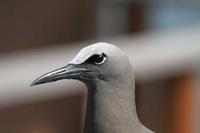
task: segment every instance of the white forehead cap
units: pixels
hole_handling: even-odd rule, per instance
[[[88,46],[82,49],[81,50],[72,60],[70,63],[75,64],[80,64],[84,62],[86,60],[91,56],[95,54],[105,53],[106,54],[119,54],[119,51],[121,54],[121,50],[115,46],[111,44],[102,42],[98,43],[96,43]]]

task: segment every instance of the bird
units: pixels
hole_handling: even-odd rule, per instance
[[[87,99],[86,112],[83,132],[86,133],[154,133],[153,131],[145,127],[140,121],[138,117],[136,108],[135,99],[135,84],[133,70],[132,66],[128,58],[124,52],[116,46],[112,44],[104,42],[99,42],[85,47],[65,66],[52,71],[45,74],[36,79],[32,82],[31,86],[47,83],[64,79],[71,79],[78,80],[82,82],[86,85],[87,89]]]

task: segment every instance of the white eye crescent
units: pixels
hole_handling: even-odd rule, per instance
[[[95,54],[91,56],[91,57],[86,60],[87,63],[96,65],[100,65],[104,63],[106,61],[107,57],[104,53],[99,53],[101,54]]]

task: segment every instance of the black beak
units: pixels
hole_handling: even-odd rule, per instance
[[[38,84],[42,84],[50,82],[52,82],[64,79],[89,79],[90,77],[89,72],[92,72],[83,67],[81,67],[81,65],[70,64],[66,66],[55,70],[47,73],[38,78],[32,82],[31,86],[38,85]]]

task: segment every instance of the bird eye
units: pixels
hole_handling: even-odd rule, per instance
[[[88,63],[98,65],[100,65],[104,63],[107,57],[104,53],[100,54],[95,54],[88,59],[87,62]]]
[[[99,65],[102,64],[105,60],[107,58],[101,55],[97,55],[94,62],[96,65]]]

